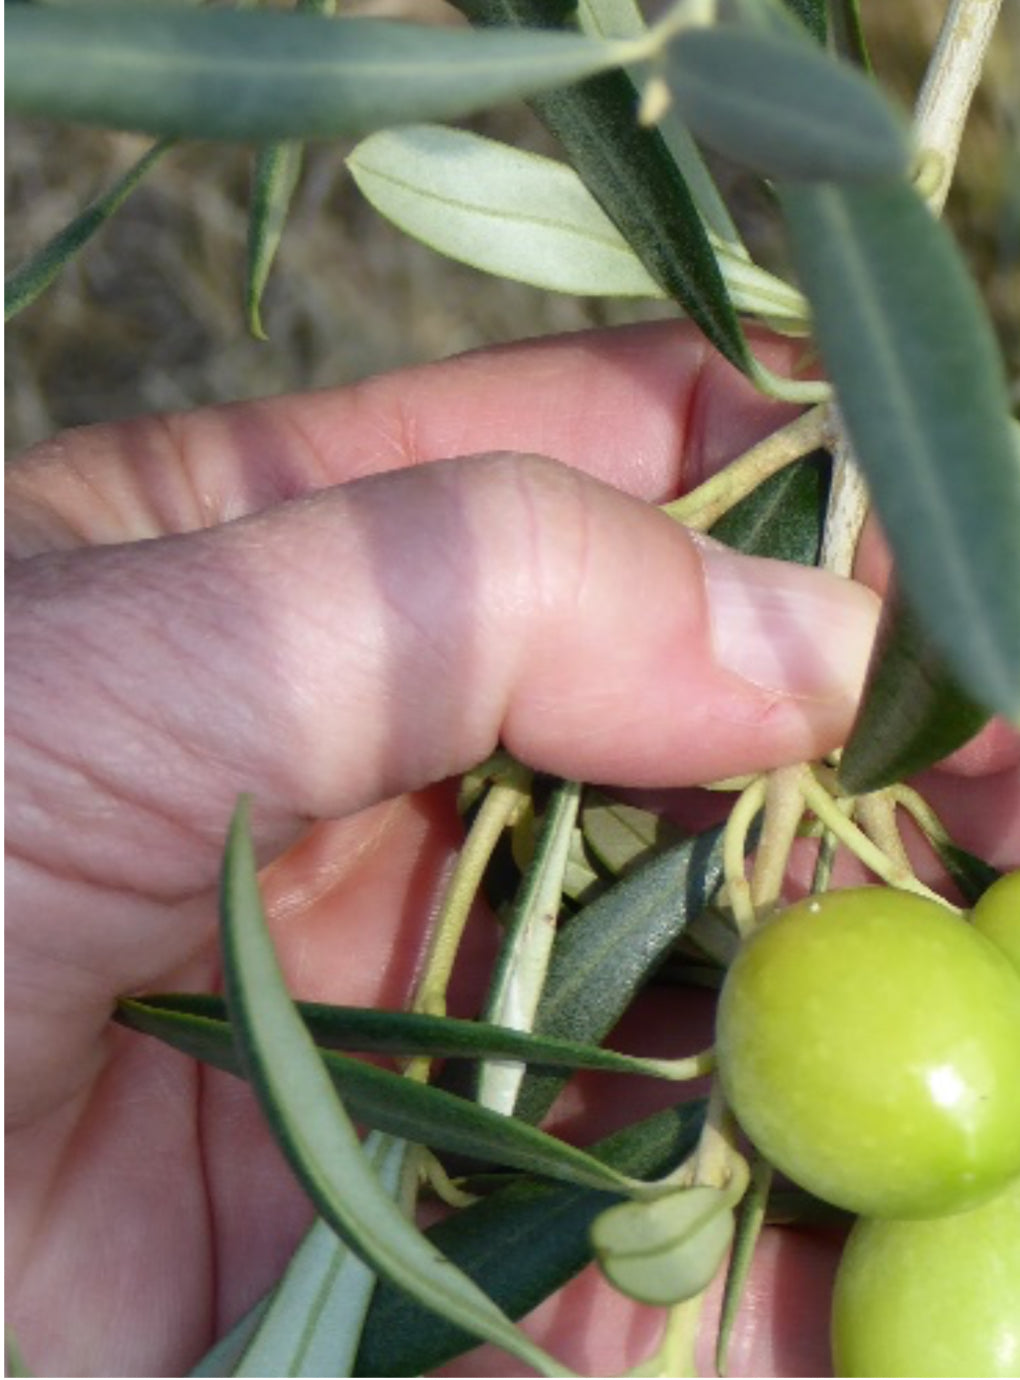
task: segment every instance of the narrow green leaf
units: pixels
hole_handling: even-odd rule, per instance
[[[872,67],[860,13],[859,0],[829,0],[830,22],[834,51],[845,59],[853,63],[867,73],[871,73]]]
[[[12,1377],[30,1377],[32,1373],[27,1366],[13,1331],[8,1326],[5,1330],[5,1375]]]
[[[619,876],[654,853],[683,842],[682,830],[665,816],[622,802],[591,788],[585,794],[582,818],[585,839],[593,855],[612,875]]]
[[[652,276],[692,319],[721,353],[745,373],[753,372],[750,352],[695,200],[659,130],[638,123],[638,94],[625,72],[611,72],[594,77],[569,90],[549,92],[531,101],[535,112],[563,146],[573,167]],[[564,23],[573,6],[551,6],[544,0],[453,0],[474,24],[485,25],[554,25]]]
[[[262,298],[279,246],[286,223],[294,191],[300,177],[304,155],[304,144],[299,141],[282,141],[263,146],[256,154],[253,178],[252,199],[249,214],[245,295],[245,310],[248,327],[252,335],[261,340],[268,339],[261,320]]]
[[[968,906],[973,906],[980,898],[1003,874],[985,860],[954,844],[935,844],[940,860]]]
[[[621,1188],[618,1182],[606,1183],[606,1171],[580,1151],[549,1135],[435,1088],[327,1050],[320,1053],[326,1072],[355,1119],[377,1129],[445,1151],[602,1188]],[[186,1054],[234,1075],[246,1077],[229,1022],[160,1008],[153,1004],[121,1003],[118,1019]]]
[[[656,297],[665,295],[578,177],[567,165],[463,130],[419,125],[378,133],[359,144],[346,161],[355,181],[374,208],[402,229],[439,252],[478,269],[554,291],[586,295]]]
[[[317,1219],[302,1241],[274,1291],[233,1374],[240,1376],[340,1376],[350,1374],[377,1276],[321,1218]],[[372,1132],[362,1146],[386,1195],[397,1200],[408,1143]]]
[[[715,1368],[719,1376],[728,1376],[728,1354],[734,1326],[744,1295],[761,1229],[765,1224],[773,1176],[772,1167],[754,1151],[751,1160],[751,1175],[749,1188],[737,1209],[733,1245],[727,1268],[715,1348]]]
[[[804,27],[819,44],[825,45],[828,31],[828,0],[785,0],[788,9],[794,14]]]
[[[7,104],[13,113],[170,135],[256,141],[355,134],[414,120],[449,118],[574,81],[633,57],[632,45],[607,43],[578,34],[522,32],[469,33],[444,27],[264,10],[134,8],[120,4],[76,6],[12,5],[6,14]]]
[[[731,1199],[721,1189],[700,1185],[681,1189],[651,1202],[625,1202],[608,1209],[593,1222],[591,1232],[595,1255],[602,1270],[616,1289],[646,1304],[669,1306],[697,1295],[708,1287],[722,1263],[733,1237],[734,1219]]]
[[[750,258],[714,178],[673,103],[657,119],[656,125],[673,160],[687,184],[707,228],[733,252],[750,264]],[[608,39],[631,39],[647,33],[649,27],[636,0],[582,0],[578,7],[578,19],[583,32]],[[640,90],[648,79],[647,69],[632,68],[627,72],[634,86]]]
[[[271,1291],[240,1318],[236,1324],[208,1350],[189,1373],[189,1377],[227,1377],[232,1376],[270,1303],[272,1295]]]
[[[894,591],[887,596],[862,702],[838,768],[841,781],[852,794],[872,791],[901,780],[932,765],[967,742],[991,717],[957,683],[909,606]]]
[[[824,452],[816,452],[772,475],[713,524],[709,535],[741,552],[808,565],[816,565],[820,554],[832,462]]]
[[[287,994],[265,924],[247,821],[247,802],[241,802],[232,823],[221,880],[221,935],[227,996],[248,1076],[282,1152],[325,1221],[377,1272],[462,1327],[548,1375],[570,1374],[518,1329],[468,1277],[428,1243],[381,1188],[306,1029]]]
[[[581,905],[587,904],[605,889],[607,883],[586,846],[585,839],[581,829],[576,827],[573,832],[564,878],[563,888],[565,897]]]
[[[544,993],[535,1017],[534,1032],[547,1036],[571,1039],[584,1044],[597,1044],[604,1038],[683,930],[688,920],[705,908],[722,879],[721,830],[717,828],[684,841],[632,871],[566,923],[557,934]],[[565,1081],[560,1075],[530,1071],[523,1081],[514,1116],[526,1122],[541,1121]]]
[[[258,339],[267,339],[261,319],[261,303],[266,284],[282,238],[295,188],[299,179],[304,157],[304,145],[299,141],[283,141],[262,146],[256,153],[253,175],[253,191],[249,214],[245,298],[246,317],[250,332]],[[331,17],[336,13],[336,0],[297,0],[296,11]]]
[[[531,864],[515,902],[489,989],[483,1017],[488,1024],[529,1032],[545,980],[563,894],[563,882],[581,797],[580,783],[565,780],[555,787],[545,809]],[[480,1105],[510,1115],[526,1068],[521,1061],[485,1060],[479,1068],[476,1100]]]
[[[571,1188],[530,1179],[520,1180],[429,1229],[426,1236],[517,1320],[570,1280],[593,1259],[588,1230],[597,1214],[619,1198],[599,1191]],[[410,1376],[426,1374],[474,1345],[474,1339],[384,1283],[377,1290],[369,1311],[354,1371],[357,1376]],[[679,1105],[633,1125],[590,1148],[591,1153],[624,1174],[655,1180],[676,1167],[695,1148],[703,1120],[704,1102]]]
[[[877,87],[855,69],[834,59],[816,46],[793,36],[720,27],[684,31],[669,47],[666,58],[671,90],[694,134],[713,149],[765,176],[814,181],[819,179],[872,180],[906,174],[911,153],[904,128]]]
[[[115,184],[93,201],[5,280],[5,320],[9,319],[34,302],[56,278],[66,265],[106,224],[150,170],[173,145],[174,140],[160,140],[135,162]]]
[[[1020,454],[1011,431],[1008,394],[1001,360],[983,305],[950,236],[908,184],[893,183],[871,187],[787,186],[780,195],[791,226],[801,277],[813,305],[822,354],[837,391],[840,408],[893,550],[901,589],[960,685],[990,710],[1020,717]]]
[[[491,1024],[415,1013],[301,1002],[295,1004],[316,1045],[323,1049],[387,1054],[402,1057],[511,1059],[561,1069],[587,1069],[615,1073],[650,1075],[651,1071],[646,1060],[593,1046],[548,1038]],[[214,1063],[224,1058],[224,1035],[230,1036],[225,1000],[212,994],[169,993],[121,1000],[114,1018],[124,1025],[163,1040],[197,1057]],[[347,1061],[340,1061],[336,1077],[343,1080]]]

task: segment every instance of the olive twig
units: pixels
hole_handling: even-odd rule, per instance
[[[838,804],[810,771],[803,778],[802,787],[807,804],[840,841],[864,863],[866,867],[888,885],[926,897],[950,909],[957,909],[920,881],[909,867],[905,870],[898,862],[891,858],[852,820],[846,817]]]
[[[470,829],[447,887],[431,939],[422,977],[413,1003],[413,1010],[433,1015],[445,1015],[447,988],[466,923],[490,858],[505,827],[511,824],[527,800],[532,773],[522,765],[511,761],[507,770],[489,790]],[[429,1059],[417,1059],[408,1067],[407,1074],[425,1081],[430,1063]]]
[[[745,862],[747,839],[754,820],[764,803],[767,789],[766,777],[755,778],[743,791],[732,809],[725,828],[723,840],[723,867],[728,901],[733,913],[734,921],[741,936],[748,934],[754,928],[755,918],[750,886],[746,875]]]
[[[772,475],[818,448],[826,438],[828,427],[828,407],[819,404],[758,443],[689,493],[660,507],[664,513],[693,530],[705,532],[725,513]]]
[[[801,765],[778,768],[768,774],[766,786],[762,835],[755,856],[750,885],[756,923],[760,923],[779,903],[791,852],[805,808],[804,799],[800,783],[806,769]]]
[[[887,791],[879,791],[862,796],[857,800],[855,814],[864,830],[889,858],[905,871],[913,872],[914,870],[906,851],[896,817],[896,804],[890,797]]]

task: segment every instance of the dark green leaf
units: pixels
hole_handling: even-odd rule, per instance
[[[286,141],[265,145],[256,152],[252,200],[249,212],[245,298],[246,315],[250,332],[258,339],[266,339],[261,318],[261,301],[286,223],[293,194],[300,176],[305,146],[299,141]],[[331,17],[336,12],[336,0],[297,0],[296,10]]]
[[[535,1017],[534,1031],[545,1036],[570,1039],[585,1044],[597,1044],[605,1037],[692,918],[705,908],[722,879],[721,828],[684,841],[632,871],[566,923],[556,938],[544,992]],[[515,1116],[532,1123],[542,1119],[562,1086],[563,1076],[528,1072],[515,1105]]]
[[[513,1318],[521,1318],[580,1271],[593,1258],[588,1229],[599,1212],[620,1198],[606,1193],[522,1179],[429,1229],[427,1236],[486,1291]],[[366,1321],[354,1372],[358,1376],[409,1376],[425,1374],[474,1345],[474,1338],[426,1311],[386,1284],[378,1287]],[[676,1107],[629,1127],[591,1148],[590,1153],[625,1174],[656,1180],[677,1166],[696,1146],[704,1114],[703,1101]]]
[[[673,94],[696,136],[719,152],[765,176],[814,181],[819,179],[872,180],[906,174],[911,154],[903,123],[896,117],[877,87],[859,72],[798,37],[728,28],[705,28],[683,32],[669,48],[666,60]]]
[[[339,1054],[324,1050],[321,1062],[353,1118],[377,1129],[443,1150],[604,1188],[620,1186],[606,1183],[604,1170],[579,1151],[550,1136],[434,1088]],[[235,1075],[244,1076],[241,1060],[228,1022],[196,1013],[201,997],[187,1014],[152,1003],[128,1002],[120,1004],[119,1019],[135,1029],[150,1034],[186,1054]]]
[[[631,57],[630,47],[566,33],[471,33],[433,26],[283,12],[92,4],[80,7],[16,5],[6,14],[7,104],[14,113],[170,135],[264,142],[359,133],[406,121],[449,118],[577,80]]]
[[[800,21],[816,41],[822,45],[826,44],[828,25],[828,9],[827,0],[785,0],[787,7]]]
[[[548,1376],[568,1373],[515,1326],[488,1297],[422,1236],[383,1189],[333,1088],[320,1056],[287,993],[265,923],[247,820],[247,801],[241,801],[232,823],[221,879],[221,933],[226,991],[243,1065],[279,1147],[324,1220],[375,1271],[466,1330],[500,1347]]]
[[[937,844],[936,848],[940,860],[968,906],[973,906],[990,886],[1004,874],[981,858],[954,844]]]
[[[813,304],[820,349],[836,388],[841,411],[895,555],[901,588],[962,687],[990,709],[1014,717],[1020,714],[1020,456],[1013,439],[1003,367],[983,305],[950,236],[909,185],[896,183],[870,187],[788,186],[780,194],[791,225],[802,281]]]
[[[839,55],[852,62],[866,72],[871,72],[872,68],[860,14],[859,0],[829,0],[829,17],[834,49]]]
[[[282,141],[263,146],[256,155],[253,179],[252,201],[249,212],[245,306],[249,330],[258,339],[267,339],[261,318],[261,304],[264,291],[284,230],[293,194],[300,176],[304,154],[304,145],[299,141]]]
[[[301,1002],[295,1003],[316,1045],[324,1049],[436,1058],[503,1058],[562,1069],[588,1069],[614,1073],[649,1074],[645,1061],[593,1046],[552,1039],[481,1022],[414,1013]],[[225,1000],[210,994],[169,993],[122,1000],[115,1016],[122,1024],[166,1040],[181,1049],[186,1039],[193,1057],[202,1058],[202,1041],[208,1039],[210,1056],[221,1057],[222,1027],[228,1024]]]
[[[173,140],[161,140],[148,150],[113,186],[91,203],[5,280],[5,321],[15,315],[33,302],[55,279],[67,264],[109,220],[155,164],[173,145]]]
[[[592,78],[571,89],[542,95],[531,102],[538,116],[563,145],[570,162],[652,277],[672,296],[722,354],[746,373],[750,368],[750,352],[694,199],[658,129],[637,123],[638,96],[627,74],[617,71]],[[476,25],[553,25],[562,22],[573,6],[551,6],[542,0],[454,0],[458,7]]]
[[[991,717],[957,683],[910,608],[895,592],[887,597],[862,702],[838,769],[844,787],[854,794],[871,791],[903,779],[930,766],[967,742]]]
[[[786,467],[766,480],[719,519],[710,529],[710,536],[744,553],[810,565],[816,565],[820,554],[832,462],[824,452],[818,452]]]

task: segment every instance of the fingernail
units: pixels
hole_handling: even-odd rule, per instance
[[[878,603],[876,596],[862,586],[831,574],[781,561],[739,555],[709,538],[694,536],[704,567],[714,655],[719,666],[760,688],[790,697],[823,700],[857,696],[862,686],[876,627]]]

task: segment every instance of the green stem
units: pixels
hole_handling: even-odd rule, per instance
[[[872,841],[866,833],[843,813],[839,805],[810,772],[805,774],[802,788],[807,805],[844,845],[862,861],[866,867],[888,885],[923,896],[951,909],[956,910],[943,898],[919,881],[910,869],[905,870]]]
[[[520,764],[512,763],[506,775],[493,785],[480,808],[463,846],[446,892],[431,940],[423,974],[412,1009],[426,1014],[445,1015],[446,993],[456,956],[470,912],[490,859],[502,833],[526,800],[532,772]]]
[[[819,447],[827,436],[828,408],[818,405],[754,446],[690,493],[662,506],[662,511],[693,530],[706,531],[726,512],[771,476]]]
[[[798,765],[779,768],[769,773],[766,787],[762,836],[756,852],[751,881],[751,895],[756,925],[766,918],[779,903],[792,847],[805,809],[801,783],[805,769]]]
[[[765,777],[759,777],[743,790],[731,812],[725,828],[723,842],[723,862],[727,896],[738,931],[743,938],[754,928],[755,918],[750,886],[746,877],[745,862],[748,835],[755,819],[764,804],[767,789]]]

